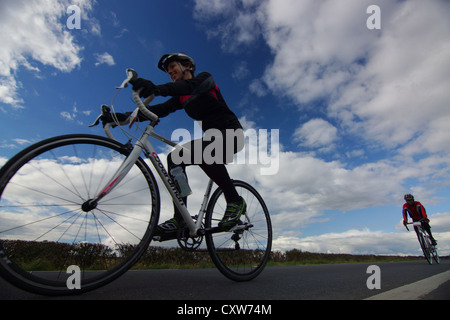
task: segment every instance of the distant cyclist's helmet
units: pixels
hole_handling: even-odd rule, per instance
[[[170,63],[174,61],[181,62],[187,61],[190,62],[191,66],[192,67],[188,70],[194,73],[196,68],[195,62],[192,58],[187,55],[183,53],[174,53],[170,54],[166,54],[162,56],[158,64],[158,68],[165,72],[167,72],[167,68]]]
[[[404,197],[404,199],[405,201],[414,200],[414,196],[411,194],[406,194]]]

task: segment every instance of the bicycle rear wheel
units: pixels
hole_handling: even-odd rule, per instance
[[[25,290],[44,295],[57,295],[78,294],[100,287],[120,276],[136,262],[150,243],[159,215],[159,193],[154,176],[144,161],[140,158],[119,185],[93,207],[82,206],[99,193],[129,154],[130,150],[116,141],[94,135],[68,135],[48,139],[25,149],[4,165],[0,171],[0,275],[13,284]],[[80,272],[72,274],[68,266],[77,266]]]
[[[256,190],[246,182],[234,180],[234,184],[238,193],[245,200],[247,207],[246,213],[241,217],[239,225],[227,232],[209,233],[205,235],[208,250],[214,263],[221,273],[230,279],[236,281],[248,281],[253,279],[261,273],[265,266],[270,256],[272,240],[272,227],[269,212],[262,198]],[[214,192],[208,205],[205,220],[206,229],[217,227],[225,212],[227,204],[225,198],[220,188]]]

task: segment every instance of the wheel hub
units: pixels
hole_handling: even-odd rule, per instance
[[[98,202],[96,200],[90,199],[83,203],[81,207],[84,212],[89,212],[97,207]]]

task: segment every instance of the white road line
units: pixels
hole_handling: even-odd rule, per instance
[[[450,280],[450,270],[445,272],[444,272],[422,280],[378,294],[370,297],[364,300],[419,300],[420,298],[436,289],[442,284]]]

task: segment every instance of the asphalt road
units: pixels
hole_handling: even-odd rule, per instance
[[[437,265],[430,265],[425,260],[421,261],[369,264],[310,265],[304,266],[267,267],[259,277],[249,282],[237,283],[229,280],[215,269],[130,271],[112,283],[102,288],[78,296],[50,298],[28,293],[11,286],[0,278],[0,300],[42,300],[46,299],[83,300],[176,300],[180,301],[201,300],[275,300],[360,300],[396,289],[400,292],[403,287],[413,292],[414,299],[450,299],[450,261],[446,260]],[[380,288],[369,289],[367,285],[368,280],[373,284],[377,282],[368,278],[376,274],[367,270],[372,265],[379,266],[378,277]],[[432,277],[437,275],[434,282],[438,281],[437,289],[428,292],[424,283],[431,283]],[[410,299],[399,294],[395,293],[395,299]],[[404,287],[411,284],[417,284],[412,287]]]

